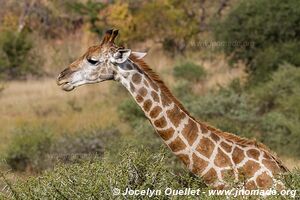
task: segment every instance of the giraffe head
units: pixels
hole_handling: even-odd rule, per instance
[[[114,41],[118,34],[118,30],[108,30],[105,34],[100,45],[89,47],[87,51],[80,57],[72,63],[65,69],[60,73],[57,79],[57,84],[62,86],[62,89],[66,91],[70,91],[79,86],[87,84],[91,84],[100,82],[108,80],[115,80],[120,71],[125,69],[127,67],[123,64],[128,60],[130,55],[132,54],[136,57],[141,58],[145,56],[145,53],[133,52],[129,49],[122,48],[117,46]]]

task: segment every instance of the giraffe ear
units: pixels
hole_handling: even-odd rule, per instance
[[[111,62],[114,63],[124,63],[129,57],[131,53],[131,50],[129,49],[119,49],[118,51],[111,56]]]
[[[145,52],[133,52],[135,51],[132,52],[130,53],[138,59],[141,59],[147,55],[147,53]]]

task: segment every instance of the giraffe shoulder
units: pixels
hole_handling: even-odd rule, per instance
[[[288,172],[289,170],[283,163],[280,158],[265,145],[262,143],[254,139],[250,139],[238,136],[234,134],[228,132],[224,132],[218,129],[208,125],[204,123],[200,123],[200,125],[205,126],[205,128],[209,130],[214,133],[220,137],[230,141],[237,144],[244,146],[254,146],[261,150],[262,151],[273,160],[276,162],[280,169],[284,172]]]

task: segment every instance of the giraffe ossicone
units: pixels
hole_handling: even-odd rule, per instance
[[[158,134],[170,149],[184,164],[191,172],[203,178],[206,184],[210,185],[217,188],[222,188],[230,185],[230,181],[242,183],[247,189],[261,188],[265,189],[275,187],[278,182],[277,176],[288,170],[278,158],[264,145],[255,141],[239,137],[230,133],[223,132],[193,118],[183,106],[172,94],[156,73],[152,71],[142,59],[146,54],[118,47],[114,42],[118,34],[118,30],[109,30],[106,33],[100,45],[90,47],[85,54],[76,60],[60,73],[57,79],[57,83],[66,91],[70,91],[79,86],[86,84],[96,83],[108,80],[114,80],[121,83],[129,92],[144,112]]]

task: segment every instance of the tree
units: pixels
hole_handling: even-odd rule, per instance
[[[224,46],[224,51],[230,58],[233,63],[235,63],[241,60],[247,65],[247,70],[251,75],[253,82],[263,81],[268,79],[272,71],[277,70],[278,66],[284,62],[288,62],[297,66],[300,66],[300,54],[299,50],[300,38],[300,1],[296,0],[283,1],[279,0],[275,0],[271,2],[268,0],[253,0],[249,1],[243,0],[234,8],[224,20],[216,24],[215,33],[217,39],[221,41],[226,41],[228,45]]]

